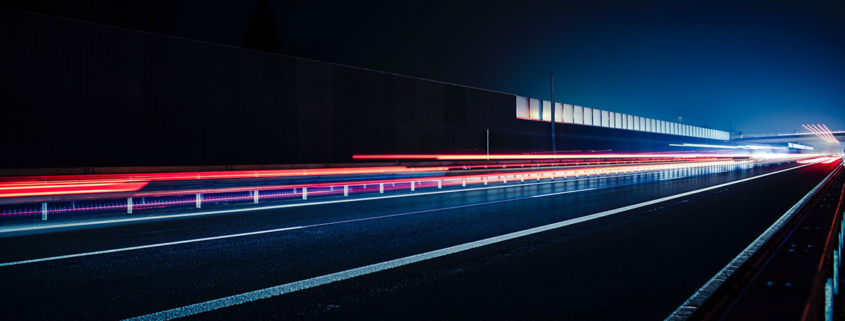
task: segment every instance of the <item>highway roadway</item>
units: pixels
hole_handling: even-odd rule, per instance
[[[0,232],[0,298],[2,319],[105,319],[185,317],[204,319],[663,319],[818,183],[839,163],[806,165],[792,163],[750,169],[665,180],[619,178],[547,182],[493,188],[371,200],[329,201],[313,205],[231,213],[29,231],[25,234]]]

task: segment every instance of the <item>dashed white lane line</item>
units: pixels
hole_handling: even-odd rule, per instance
[[[185,317],[254,301],[278,296],[327,284],[423,261],[518,238],[596,219],[639,208],[712,190],[808,166],[808,164],[713,186],[614,209],[546,225],[440,249],[410,256],[311,278],[212,300],[136,317],[127,320],[170,320]]]
[[[0,267],[10,266],[58,260],[113,253],[136,250],[153,248],[169,246],[192,243],[232,238],[270,233],[300,229],[305,228],[301,226],[296,226],[294,227],[290,227],[268,230],[234,234],[219,236],[194,239],[169,242],[122,248],[90,252],[57,256],[19,261],[4,263],[0,263]]]

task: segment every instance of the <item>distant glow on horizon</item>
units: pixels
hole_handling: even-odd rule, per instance
[[[830,143],[840,143],[835,137],[832,133],[827,127],[827,126],[823,124],[819,125],[815,125],[809,124],[811,125],[801,125],[806,129],[810,131],[817,136],[823,140]]]
[[[788,147],[791,148],[806,150],[814,150],[814,147],[800,144],[794,143],[788,143]]]
[[[685,147],[713,148],[741,149],[756,150],[784,150],[788,149],[787,147],[773,146],[744,145],[728,146],[730,145],[720,145],[698,144],[693,144],[685,143],[683,144],[669,144],[670,146]]]

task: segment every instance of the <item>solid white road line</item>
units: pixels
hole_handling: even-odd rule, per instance
[[[276,229],[251,232],[235,234],[219,236],[202,238],[178,241],[146,245],[114,249],[83,253],[58,256],[5,263],[0,263],[0,267],[42,262],[95,255],[114,253],[128,251],[161,247],[199,242],[224,239],[254,235],[264,234],[291,230],[302,229],[302,226],[297,226],[293,227],[289,227]]]
[[[614,209],[546,225],[467,243],[379,263],[271,287],[194,304],[136,317],[127,320],[171,320],[241,304],[282,295],[356,277],[456,253],[525,236],[539,233],[608,216],[639,208],[712,190],[804,167],[809,166],[808,164],[713,186]]]

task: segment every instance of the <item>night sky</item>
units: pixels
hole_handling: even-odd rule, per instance
[[[801,130],[801,123],[825,123],[832,129],[845,129],[845,1],[644,1],[503,2],[428,2],[412,4],[396,1],[382,3],[311,1],[303,3],[271,0],[287,46],[324,48],[327,61],[538,98],[549,99],[549,71],[556,71],[555,101],[677,122],[679,115],[686,124],[727,130],[731,120],[734,127],[746,133]],[[192,0],[170,2],[168,32],[174,35],[237,46],[241,46],[252,1],[213,2]],[[58,13],[84,19],[87,1],[66,2]]]

